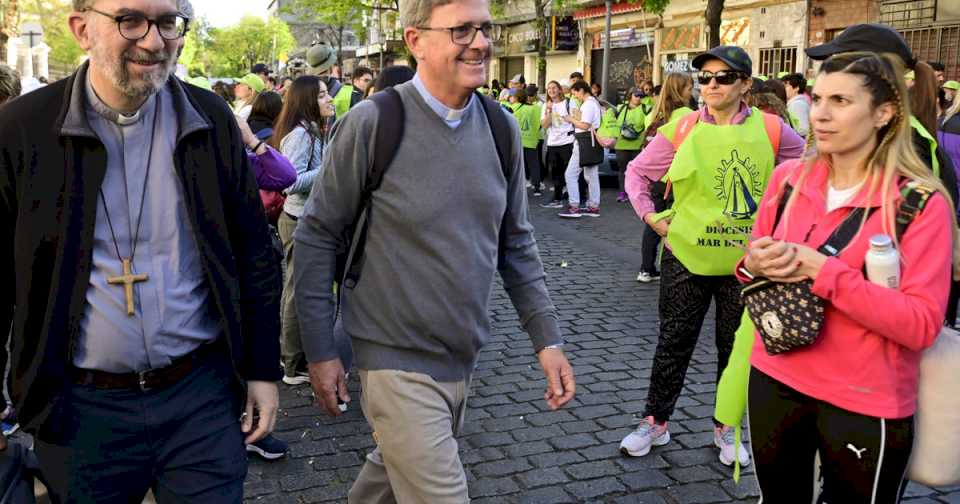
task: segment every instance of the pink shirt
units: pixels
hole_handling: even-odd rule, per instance
[[[802,393],[849,411],[875,417],[894,419],[907,417],[915,413],[918,384],[918,366],[923,350],[932,345],[943,324],[950,286],[952,254],[950,208],[945,198],[938,193],[931,196],[923,212],[916,217],[899,243],[901,259],[901,286],[896,290],[875,285],[865,278],[863,267],[871,236],[881,233],[893,234],[883,228],[881,210],[876,211],[855,239],[838,256],[828,258],[813,284],[812,293],[826,301],[824,321],[818,341],[809,346],[772,357],[767,354],[758,334],[755,341],[751,361],[755,368]],[[789,206],[776,230],[772,229],[782,185],[786,178],[795,188],[804,162],[796,159],[776,168],[760,206],[753,233],[754,238],[768,236],[818,248],[855,206],[880,206],[882,201],[879,185],[869,202],[865,197],[872,181],[864,182],[864,191],[853,197],[849,203],[826,213],[827,165],[822,161],[815,163],[793,203]],[[891,212],[900,196],[899,189],[892,186],[886,197]],[[737,274],[741,281],[747,281],[738,270]]]
[[[635,212],[641,219],[648,213],[654,212],[654,205],[650,195],[649,184],[662,179],[668,171],[676,154],[673,144],[659,132],[643,151],[628,164],[625,179],[625,188]],[[803,153],[805,145],[804,140],[786,125],[781,124],[781,134],[780,149],[776,156],[776,163],[778,164],[787,160],[799,158]],[[731,121],[732,125],[743,124],[752,112],[751,108],[742,103],[740,110]],[[696,112],[700,114],[700,121],[716,125],[716,120],[705,107]]]

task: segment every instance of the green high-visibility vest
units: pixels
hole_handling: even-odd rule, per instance
[[[928,141],[929,145],[932,162],[932,170],[935,176],[939,178],[940,176],[940,167],[936,152],[938,145],[936,139],[927,130],[923,125],[915,116],[911,115],[910,118],[910,126],[922,137]]]
[[[644,114],[648,114],[652,112],[655,106],[655,103],[653,98],[649,96],[645,96],[645,97],[641,99],[641,108],[645,111]]]
[[[639,150],[643,144],[646,125],[646,118],[647,112],[644,112],[644,107],[641,105],[632,109],[627,104],[623,104],[617,112],[617,142],[615,146],[617,150]],[[621,129],[624,124],[632,125],[634,129],[638,134],[637,138],[633,140],[627,140],[621,134]]]
[[[674,215],[669,227],[667,240],[674,254],[687,269],[695,274],[709,276],[732,275],[735,264],[744,254],[737,244],[745,246],[743,234],[750,235],[759,205],[775,165],[775,154],[765,127],[762,112],[754,107],[745,122],[738,125],[716,125],[698,121],[678,150],[667,174],[672,183],[675,202],[673,206]],[[672,141],[679,121],[673,121],[658,131]]]
[[[352,98],[352,94],[354,89],[352,85],[348,85],[344,84],[340,89],[333,100],[337,118],[342,118],[350,108]]]
[[[532,149],[536,148],[540,138],[540,111],[538,106],[526,104],[517,103],[510,105],[514,112],[514,116],[518,122],[522,144],[524,148]]]
[[[619,135],[619,128],[616,108],[609,108],[602,114],[601,121],[599,128],[597,130],[597,135],[606,138],[617,138]],[[619,140],[617,146],[619,148]]]

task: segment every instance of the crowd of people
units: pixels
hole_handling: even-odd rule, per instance
[[[308,76],[276,76],[262,63],[232,83],[172,75],[192,11],[187,0],[75,0],[68,26],[90,57],[71,77],[22,95],[17,75],[0,64],[0,217],[15,237],[0,252],[8,287],[0,298],[0,325],[10,327],[9,405],[4,413],[37,439],[29,451],[56,501],[134,502],[152,488],[160,502],[241,502],[248,451],[270,460],[285,456],[287,444],[271,435],[278,409],[278,383],[310,387],[321,410],[336,417],[349,409],[348,376],[355,371],[361,382],[360,404],[377,440],[348,496],[351,503],[468,502],[467,480],[455,440],[464,423],[473,369],[491,331],[488,310],[494,276],[498,272],[547,378],[545,402],[560,409],[575,396],[575,380],[558,321],[528,214],[528,204],[559,210],[560,218],[600,217],[599,167],[614,150],[619,203],[629,203],[644,225],[638,282],[659,281],[659,333],[641,422],[618,445],[624,456],[643,457],[672,440],[669,427],[707,313],[714,304],[717,396],[713,441],[725,466],[756,464],[762,502],[808,503],[814,500],[814,459],[819,454],[822,502],[900,502],[915,431],[919,359],[957,312],[957,171],[960,161],[960,83],[945,80],[942,63],[917,61],[900,34],[885,25],[857,25],[806,54],[822,62],[814,80],[794,72],[761,79],[745,49],[717,46],[693,58],[694,73],[666,73],[660,85],[645,81],[612,104],[579,71],[540,90],[520,76],[486,85],[495,27],[485,0],[403,3],[404,39],[417,67],[357,68],[341,82],[334,49],[321,43],[307,51]],[[881,249],[896,254],[894,277],[876,278],[869,255]],[[738,432],[748,407],[752,457]]]

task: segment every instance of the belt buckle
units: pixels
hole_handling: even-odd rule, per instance
[[[141,392],[146,393],[151,389],[147,385],[147,374],[151,371],[147,370],[148,371],[139,372],[137,373],[138,379],[138,385]]]

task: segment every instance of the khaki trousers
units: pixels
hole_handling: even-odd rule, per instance
[[[366,462],[348,495],[349,504],[460,504],[469,502],[465,473],[458,452],[458,444],[454,437],[463,426],[469,380],[454,382],[439,382],[424,374],[393,370],[359,370],[362,386],[361,405],[364,414],[375,433],[378,445],[367,457]]]

